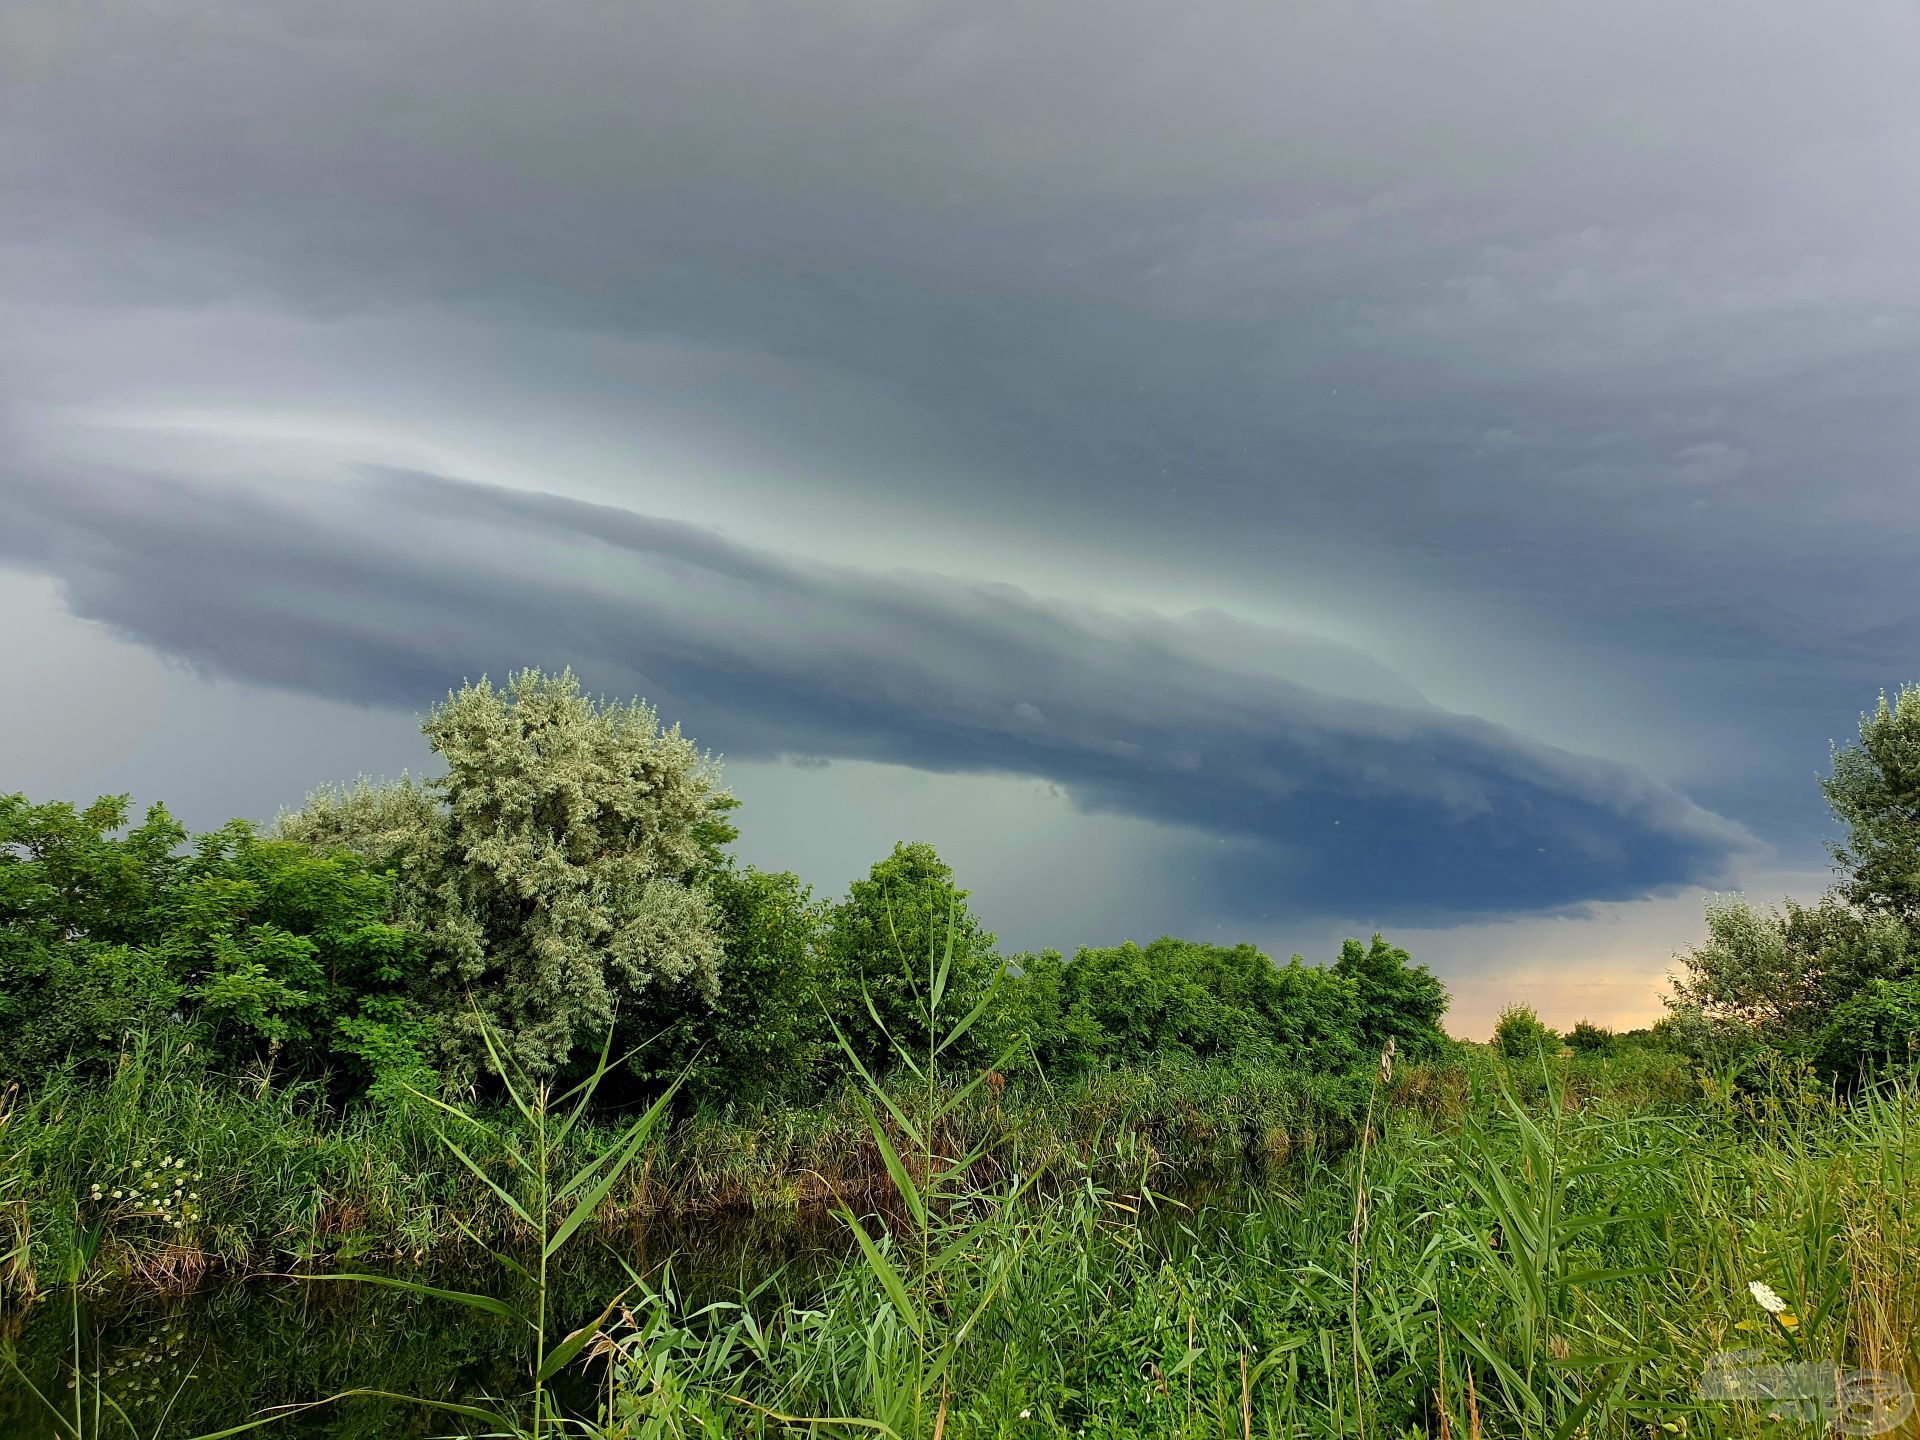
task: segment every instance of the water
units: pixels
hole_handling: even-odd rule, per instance
[[[138,1436],[193,1436],[241,1423],[269,1406],[299,1404],[352,1388],[384,1389],[427,1398],[468,1401],[519,1394],[526,1388],[526,1333],[507,1320],[382,1286],[260,1276],[210,1281],[178,1297],[98,1296],[79,1300],[80,1346],[88,1377],[98,1368],[106,1394],[125,1408]],[[559,1276],[550,1335],[557,1337],[593,1317],[628,1283],[622,1260],[658,1284],[670,1259],[674,1288],[693,1304],[733,1297],[779,1271],[798,1289],[843,1261],[850,1246],[844,1227],[832,1214],[809,1212],[778,1217],[730,1217],[656,1225],[582,1252]],[[56,1402],[66,1401],[74,1344],[73,1300],[62,1293],[0,1318],[32,1383]],[[289,1418],[260,1433],[273,1436],[375,1437],[444,1435],[456,1425],[447,1415],[393,1402],[362,1397]],[[10,1372],[0,1376],[0,1437],[35,1437],[61,1434],[28,1387]],[[414,1277],[448,1288],[503,1294],[499,1275],[445,1268]],[[575,1413],[591,1413],[596,1376],[590,1371],[567,1376],[561,1398]]]
[[[211,1280],[181,1295],[123,1294],[79,1299],[80,1351],[89,1380],[97,1366],[106,1394],[125,1409],[140,1440],[196,1436],[243,1423],[268,1407],[303,1404],[352,1388],[387,1390],[423,1398],[474,1403],[525,1392],[528,1335],[514,1323],[450,1303],[370,1284],[257,1276]],[[627,1265],[658,1285],[666,1276],[689,1307],[738,1297],[779,1272],[785,1293],[803,1301],[810,1287],[854,1255],[844,1224],[831,1212],[810,1210],[774,1216],[728,1216],[658,1223],[584,1248],[556,1277],[550,1339],[592,1319],[628,1284]],[[289,1417],[260,1432],[265,1437],[424,1437],[457,1431],[458,1419],[420,1406],[362,1397]],[[1156,1244],[1170,1254],[1220,1241],[1243,1225],[1253,1193],[1244,1182],[1189,1182],[1178,1187],[1178,1201],[1146,1215]],[[0,1319],[32,1383],[51,1399],[64,1400],[74,1352],[74,1300],[60,1293]],[[0,1373],[0,1437],[53,1437],[62,1433],[18,1377]],[[504,1295],[500,1273],[442,1267],[410,1277],[445,1288]],[[577,1365],[554,1388],[570,1414],[591,1416],[601,1375]],[[126,1428],[108,1423],[102,1433],[123,1436]]]

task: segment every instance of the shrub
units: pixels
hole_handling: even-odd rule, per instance
[[[1565,1037],[1566,1044],[1577,1054],[1610,1054],[1619,1048],[1619,1037],[1610,1029],[1592,1024],[1584,1019],[1576,1024]]]
[[[262,840],[241,820],[186,844],[186,832],[159,806],[125,835],[126,797],[107,797],[80,811],[65,803],[34,806],[17,795],[0,802],[0,1061],[11,1076],[29,1077],[66,1058],[95,1071],[119,1053],[132,1033],[185,1025],[201,1045],[229,1064],[259,1061],[314,1078],[334,1072],[356,1090],[386,1069],[418,1069],[424,1050],[424,1027],[410,991],[416,972],[413,934],[389,922],[390,886],[354,855],[321,855],[295,843]]]
[[[1516,1003],[1502,1011],[1497,1021],[1493,1037],[1494,1049],[1507,1060],[1529,1060],[1557,1053],[1560,1039],[1555,1031],[1543,1023],[1531,1007]]]
[[[894,1052],[888,1036],[911,1035],[923,1029],[918,987],[924,986],[929,960],[952,950],[952,966],[943,1008],[958,1017],[969,1013],[1001,970],[993,935],[980,927],[965,903],[968,893],[955,885],[953,872],[930,844],[901,842],[863,878],[852,882],[846,899],[832,907],[819,944],[819,998],[845,1036],[852,1053],[870,1068],[885,1069]],[[963,1068],[990,1053],[991,1037],[976,1026],[948,1054],[946,1063]]]
[[[1822,1071],[1844,1081],[1856,1081],[1888,1068],[1910,1066],[1920,1061],[1920,976],[1910,976],[1900,981],[1876,980],[1858,994],[1841,1004],[1821,1033],[1816,1051]]]
[[[691,977],[652,988],[620,1019],[621,1048],[641,1047],[633,1062],[640,1079],[659,1082],[685,1075],[682,1091],[691,1102],[708,1104],[798,1102],[816,1095],[823,1058],[832,1042],[819,1002],[816,948],[823,910],[795,874],[728,865],[715,872],[706,883],[721,937],[722,958],[715,992],[709,997]]]
[[[1352,939],[1345,941],[1332,972],[1352,982],[1358,1006],[1361,1044],[1368,1052],[1377,1052],[1390,1037],[1402,1055],[1413,1060],[1437,1056],[1447,1049],[1447,1039],[1439,1024],[1451,1000],[1443,983],[1423,966],[1412,963],[1407,951],[1390,945],[1377,932],[1367,947]]]

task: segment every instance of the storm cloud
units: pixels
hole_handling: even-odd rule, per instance
[[[1022,773],[1215,845],[1196,908],[1451,918],[1519,913],[1712,881],[1757,842],[1787,871],[1817,871],[1830,825],[1812,775],[1878,690],[1920,675],[1920,265],[1920,11],[1892,0],[1834,11],[1787,0],[1563,7],[1049,0],[1045,4],[539,5],[512,0],[195,5],[14,0],[0,20],[0,554],[143,645],[245,683],[411,708],[463,675],[572,660],[593,685],[645,693],[729,755],[855,756],[952,773]]]
[[[1234,840],[1218,871],[1223,902],[1327,913],[1386,909],[1405,916],[1555,907],[1716,878],[1747,840],[1739,829],[1625,767],[1569,753],[1428,705],[1403,681],[1347,647],[1203,612],[1176,618],[1063,604],[1009,586],[801,562],[623,510],[410,472],[369,471],[314,504],[144,474],[8,486],[1,512],[8,556],[59,576],[71,608],[149,646],[237,680],[379,705],[416,706],[454,681],[504,671],[528,654],[574,665],[592,686],[639,693],[731,755],[858,758],[934,770],[1022,774],[1054,781],[1080,802]]]

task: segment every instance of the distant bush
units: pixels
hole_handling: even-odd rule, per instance
[[[941,1008],[956,1017],[969,1013],[1002,969],[992,933],[983,930],[966,905],[967,892],[956,885],[953,872],[930,844],[902,842],[851,886],[845,900],[830,908],[818,940],[818,999],[862,1062],[876,1072],[885,1068],[895,1054],[889,1036],[905,1038],[925,1031],[922,1009],[930,965],[951,955],[950,977]],[[992,1036],[976,1026],[947,1055],[946,1064],[964,1066],[987,1056]]]
[[[1606,1054],[1620,1049],[1620,1039],[1611,1029],[1592,1024],[1583,1018],[1566,1034],[1565,1043],[1577,1054]]]
[[[1529,1060],[1556,1054],[1559,1048],[1559,1038],[1556,1032],[1543,1023],[1531,1007],[1517,1003],[1502,1011],[1497,1020],[1493,1036],[1494,1049],[1508,1060]]]
[[[1146,944],[1080,949],[1069,963],[1053,952],[1016,957],[1005,1008],[1006,1028],[1024,1041],[1032,1064],[1048,1073],[1065,1075],[1100,1066],[1224,1061],[1295,1066],[1342,1073],[1374,1055],[1390,1035],[1408,1058],[1439,1055],[1449,1044],[1437,1025],[1448,999],[1438,980],[1376,935],[1370,948],[1349,940],[1334,966],[1310,966],[1297,957],[1280,967],[1250,944],[1227,947],[1164,937]]]

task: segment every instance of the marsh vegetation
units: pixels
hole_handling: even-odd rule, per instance
[[[707,759],[642,707],[596,704],[563,675],[455,694],[426,726],[446,773],[429,782],[328,790],[263,833],[241,823],[190,838],[164,812],[0,800],[0,1058],[12,1083],[0,1123],[0,1281],[7,1295],[7,1434],[190,1436],[261,1424],[301,1434],[1093,1436],[1778,1434],[1800,1422],[1702,1391],[1714,1357],[1920,1377],[1920,1100],[1911,1071],[1920,1022],[1920,690],[1879,707],[1836,761],[1828,794],[1848,830],[1832,895],[1779,914],[1721,901],[1660,1025],[1627,1035],[1584,1023],[1562,1036],[1516,1005],[1485,1047],[1445,1036],[1445,987],[1385,938],[1350,942],[1324,966],[1183,940],[1003,957],[931,847],[902,844],[836,902],[728,859],[732,806]],[[1892,1389],[1812,1404],[1802,1432],[1894,1415]]]

